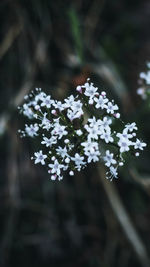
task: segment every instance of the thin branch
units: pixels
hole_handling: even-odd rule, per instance
[[[106,179],[105,178],[105,174],[104,169],[102,166],[98,165],[99,177],[100,175],[101,182],[105,190],[105,191],[116,217],[122,228],[134,251],[138,257],[142,267],[148,267],[150,266],[150,262],[146,248],[141,239],[135,228],[122,202],[114,183],[112,183]]]

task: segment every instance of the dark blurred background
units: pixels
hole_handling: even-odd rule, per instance
[[[145,69],[145,62],[150,59],[150,0],[122,0],[118,1],[98,0],[65,0],[0,0],[0,7],[0,105],[0,263],[0,267],[9,266],[29,266],[102,267],[132,267],[149,266],[150,248],[150,174],[149,147],[142,153],[141,157],[135,160],[131,158],[119,176],[119,180],[110,183],[105,178],[103,166],[90,165],[86,170],[73,177],[66,176],[62,182],[52,182],[46,170],[40,166],[34,166],[30,159],[37,146],[31,139],[20,139],[16,131],[24,126],[25,120],[18,114],[17,106],[22,104],[24,95],[28,93],[36,87],[40,87],[45,91],[60,100],[74,92],[77,85],[85,82],[88,77],[101,89],[105,89],[110,97],[114,98],[121,109],[123,119],[127,122],[136,121],[139,127],[139,134],[144,141],[148,143],[150,134],[149,117],[150,111],[136,94],[138,74]]]

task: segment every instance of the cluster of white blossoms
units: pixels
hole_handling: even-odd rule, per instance
[[[147,65],[147,71],[145,72],[141,72],[139,75],[139,82],[140,86],[137,90],[137,94],[140,95],[143,100],[147,99],[150,94],[150,62],[148,62]]]
[[[25,131],[19,130],[21,136],[23,137],[28,136],[39,139],[39,151],[35,152],[32,158],[35,162],[35,164],[40,163],[46,166],[50,175],[52,180],[61,180],[65,171],[68,171],[71,176],[74,175],[74,172],[85,168],[89,163],[94,162],[102,161],[108,169],[106,173],[106,178],[111,180],[114,178],[118,178],[118,167],[124,165],[125,161],[125,155],[130,152],[136,156],[139,156],[139,152],[147,145],[136,137],[137,126],[135,122],[131,123],[125,125],[120,119],[120,115],[118,107],[114,102],[109,100],[104,91],[100,92],[89,80],[83,85],[77,86],[76,90],[78,92],[76,96],[71,95],[62,102],[61,101],[53,100],[50,95],[45,94],[41,89],[37,89],[27,96],[25,96],[26,103],[21,107],[19,107],[20,111],[30,120],[32,120],[32,124],[25,124]],[[118,123],[119,125],[119,132],[117,132],[116,128],[118,129]],[[118,122],[116,127],[115,122]]]

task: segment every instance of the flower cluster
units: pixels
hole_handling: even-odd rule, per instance
[[[85,168],[89,163],[101,160],[109,170],[106,173],[106,178],[111,180],[114,178],[118,178],[118,167],[124,165],[125,161],[125,155],[130,152],[136,156],[139,156],[139,151],[144,149],[143,148],[147,145],[136,137],[137,126],[135,122],[131,123],[125,125],[121,120],[118,106],[114,102],[114,100],[110,101],[103,90],[101,93],[88,79],[86,83],[76,88],[77,94],[76,96],[71,95],[62,102],[60,101],[54,100],[40,89],[37,89],[29,95],[25,97],[26,102],[23,106],[19,108],[22,113],[32,121],[31,125],[25,124],[25,131],[19,130],[21,136],[23,137],[28,136],[38,138],[40,143],[39,151],[35,152],[32,158],[35,162],[35,164],[40,163],[46,166],[50,175],[52,180],[62,180],[64,171],[68,171],[71,176],[74,175],[74,172]],[[114,124],[118,121],[120,129],[118,133]]]
[[[148,63],[147,64],[147,71],[145,72],[141,72],[139,76],[139,82],[140,86],[137,90],[137,94],[140,95],[143,100],[147,99],[150,94],[150,62]]]

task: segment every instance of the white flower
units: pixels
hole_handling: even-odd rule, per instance
[[[137,130],[138,129],[135,122],[133,122],[133,123],[125,125],[125,128],[129,130],[131,133],[133,130]]]
[[[102,159],[105,159],[103,160],[107,162],[104,164],[108,167],[110,167],[111,164],[116,164],[117,163],[115,159],[113,158],[114,154],[112,152],[111,154],[109,150],[106,151],[106,156]]]
[[[23,109],[23,114],[29,118],[30,119],[32,119],[34,115],[34,113],[29,105],[25,104],[24,103],[23,107],[22,111]]]
[[[80,170],[82,165],[86,165],[85,164],[84,160],[83,162],[84,158],[84,157],[79,155],[77,152],[74,157],[71,158],[75,163],[77,170]]]
[[[150,82],[150,71],[147,71],[147,73],[141,72],[140,74],[140,78],[144,79],[147,85],[148,84],[149,86]]]
[[[58,155],[59,155],[63,158],[68,157],[67,148],[65,147],[63,148],[59,146],[56,150]]]
[[[60,112],[64,110],[64,106],[61,101],[55,101],[55,103],[53,103],[53,106],[60,111]]]
[[[55,163],[48,164],[49,168],[50,168],[49,173],[55,174],[59,176],[62,168],[64,167],[64,165],[59,163],[57,159],[53,162]]]
[[[118,107],[115,103],[115,106],[112,102],[108,102],[107,107],[107,113],[115,114],[114,113],[114,111],[119,109],[118,108]]]
[[[134,148],[137,149],[143,150],[143,147],[146,147],[146,143],[143,142],[138,139],[136,139],[136,142],[134,144]]]
[[[109,118],[105,116],[103,119],[103,120],[100,121],[100,126],[104,126],[102,127],[107,130],[108,127],[111,123],[112,125],[112,120]]]
[[[104,97],[101,95],[100,94],[99,98],[97,98],[95,97],[94,99],[97,104],[95,106],[97,109],[100,108],[102,109],[107,108],[106,102],[107,104],[108,100],[108,99]]]
[[[42,119],[41,117],[42,123],[40,124],[40,128],[41,126],[42,128],[47,130],[48,132],[49,130],[52,126],[52,124],[48,118],[47,117],[47,113],[44,113]]]
[[[113,138],[111,135],[111,133],[110,129],[107,129],[105,132],[104,130],[100,136],[100,138],[105,140],[106,143],[113,142],[114,139]]]
[[[72,107],[75,101],[75,99],[73,95],[71,95],[63,101],[65,101],[64,105],[63,103],[64,108],[68,108]]]
[[[91,151],[85,151],[85,154],[88,158],[88,162],[89,164],[92,160],[94,162],[99,161],[100,152],[97,150],[93,150]]]
[[[128,151],[129,151],[130,148],[128,147],[133,144],[132,143],[129,139],[128,141],[128,138],[123,138],[121,137],[118,143],[118,144],[120,148],[120,152],[122,153]]]
[[[75,115],[74,111],[73,111],[70,109],[68,109],[67,112],[67,116],[71,122],[72,121],[73,121],[75,117]]]
[[[98,88],[93,86],[93,83],[89,84],[88,82],[86,83],[85,83],[83,87],[85,88],[85,90],[84,94],[89,97],[92,97],[93,98],[97,93]]]
[[[137,89],[137,94],[141,96],[144,101],[147,97],[146,92],[146,88],[142,87]]]
[[[39,134],[40,143],[46,147],[47,155],[43,154],[42,150],[34,153],[35,164],[40,163],[49,167],[48,171],[51,175],[51,180],[63,180],[62,172],[68,170],[70,175],[74,175],[74,170],[79,170],[84,169],[87,164],[93,162],[97,162],[100,158],[109,169],[107,177],[109,179],[118,178],[118,172],[117,167],[124,165],[125,161],[122,153],[128,154],[131,146],[135,156],[139,156],[139,150],[143,150],[146,144],[135,137],[137,128],[135,122],[124,125],[116,118],[120,118],[120,113],[117,113],[118,107],[114,102],[114,100],[110,101],[106,96],[105,92],[98,93],[98,88],[94,87],[93,83],[89,83],[87,79],[87,83],[82,86],[77,87],[78,95],[76,96],[71,95],[62,102],[52,100],[50,96],[43,93],[40,89],[36,89],[36,94],[32,91],[25,99],[27,103],[20,108],[21,112],[30,119],[34,119],[37,123],[29,125],[25,124],[25,131],[19,130],[22,138],[28,135],[31,137],[35,137]],[[120,131],[118,132],[113,124],[117,120],[117,125]],[[89,104],[93,105],[89,112]],[[113,147],[117,147],[115,155]],[[150,74],[144,74],[143,77],[147,79],[145,75],[150,75]],[[50,157],[52,161],[45,160]],[[101,112],[97,112],[97,109],[101,109]]]
[[[51,96],[47,96],[43,98],[41,105],[41,107],[46,106],[48,108],[50,108],[52,104],[52,103],[55,101],[51,100]]]
[[[38,101],[43,101],[43,100],[46,96],[47,95],[43,92],[41,92],[35,96],[35,102],[38,103]]]
[[[83,87],[85,88],[85,90],[84,94],[89,97],[89,104],[93,104],[94,101],[93,100],[96,95],[98,95],[97,89],[99,88],[95,87],[94,87],[92,83],[90,85],[87,81],[87,83],[85,83]]]
[[[67,113],[68,118],[72,121],[73,119],[78,118],[82,115],[83,115],[82,105],[83,107],[83,105],[81,101],[80,100],[76,101],[75,100],[74,96],[72,94],[71,96],[66,99],[65,98],[65,103],[63,104],[64,108],[68,108]]]
[[[81,147],[82,145],[84,147],[84,151],[88,151],[92,152],[96,150],[98,150],[98,143],[97,142],[93,142],[89,139],[86,141],[81,143]]]
[[[26,132],[28,136],[33,137],[39,135],[37,133],[39,129],[39,128],[37,124],[32,125],[34,124],[29,125],[31,126],[25,125],[25,132]]]
[[[89,123],[90,127],[94,127],[95,125],[99,125],[99,122],[98,124],[95,116],[93,116],[93,117],[88,119],[88,121],[90,124]],[[99,119],[98,121],[100,121]]]
[[[90,127],[87,125],[86,124],[84,128],[88,131],[88,139],[96,139],[97,141],[98,138],[99,130],[97,126],[98,125],[92,126],[94,127]]]
[[[52,145],[57,143],[57,140],[55,136],[50,137],[52,138],[43,137],[43,141],[40,143],[47,146],[45,147],[51,147]]]
[[[74,115],[74,119],[80,118],[80,117],[84,114],[82,109],[80,109],[77,111],[76,112]]]
[[[68,109],[67,112],[67,117],[71,120],[69,121],[73,121],[75,119],[80,118],[83,114],[83,110],[81,109],[77,111],[76,110]]]
[[[81,110],[83,105],[79,99],[78,101],[74,101],[74,102],[71,107],[73,111],[77,112],[77,111]]]
[[[126,128],[125,128],[122,133],[117,133],[116,136],[121,139],[122,137],[122,139],[126,139],[133,138],[133,135],[128,133],[128,129]]]
[[[110,175],[105,177],[108,179],[110,179],[110,181],[112,181],[114,177],[115,178],[117,179],[118,177],[117,166],[116,168],[112,166],[110,168]],[[108,174],[108,173],[107,172],[107,174]]]
[[[67,135],[68,132],[65,130],[66,127],[62,125],[61,125],[58,123],[56,123],[53,130],[52,130],[51,134],[54,135],[52,134],[57,135],[58,135],[58,139],[61,139],[63,137],[61,136]]]
[[[43,165],[45,165],[45,160],[47,157],[47,155],[44,155],[42,152],[42,150],[38,151],[40,152],[36,152],[34,153],[35,157],[35,164],[40,163]]]

